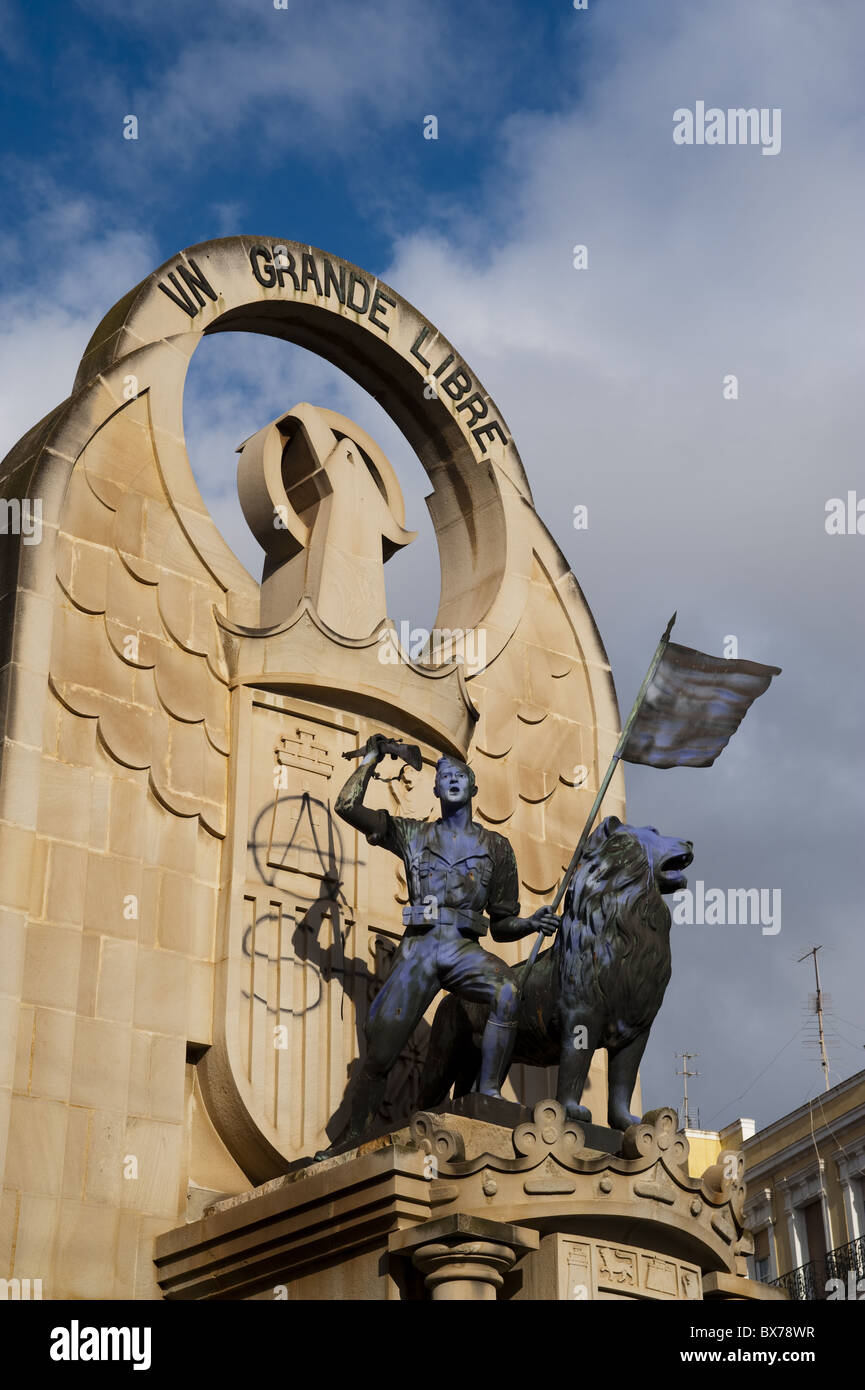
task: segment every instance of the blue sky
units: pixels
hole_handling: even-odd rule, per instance
[[[522,453],[539,511],[568,557],[600,625],[623,704],[630,698],[668,613],[679,607],[678,640],[719,653],[725,635],[738,635],[741,655],[785,668],[712,771],[628,771],[629,819],[693,838],[699,853],[691,876],[711,885],[760,886],[783,891],[783,931],[683,927],[673,934],[674,977],[642,1070],[647,1102],[676,1102],[674,1051],[701,1053],[692,1096],[706,1125],[749,1114],[764,1125],[820,1090],[819,1070],[800,1033],[811,977],[796,957],[822,940],[824,981],[836,1008],[830,1051],[835,1082],[865,1064],[861,887],[857,876],[864,824],[861,603],[865,536],[827,537],[825,500],[864,487],[861,409],[865,114],[859,68],[865,13],[851,0],[820,8],[803,0],[729,0],[723,6],[595,0],[578,13],[570,3],[324,1],[274,10],[272,0],[154,3],[7,4],[0,23],[2,151],[0,174],[0,430],[5,448],[67,394],[90,331],[120,295],[184,245],[241,231],[313,243],[383,276],[456,342],[500,405]],[[437,567],[420,464],[376,406],[325,364],[285,344],[220,335],[200,347],[188,375],[184,420],[191,459],[213,515],[250,569],[258,562],[234,498],[234,447],[264,421],[303,398],[344,410],[373,432],[398,467],[417,542],[390,565],[394,615],[430,621],[434,599],[401,613],[400,594],[435,591]],[[782,151],[772,158],[753,147],[676,147],[672,112],[697,102],[782,110]],[[568,521],[577,503],[589,506],[590,529],[576,534]],[[589,270],[573,270],[573,244],[589,245]],[[740,399],[723,400],[722,378],[737,373]],[[423,139],[425,115],[438,115],[439,140]],[[139,139],[123,140],[123,118],[138,117]]]
[[[376,5],[298,4],[276,11],[268,0],[132,5],[95,0],[70,6],[8,4],[2,45],[7,64],[0,103],[7,145],[3,182],[14,200],[21,197],[26,168],[98,204],[111,221],[123,222],[122,200],[134,198],[135,216],[167,251],[211,236],[215,225],[242,216],[245,227],[272,228],[290,217],[302,239],[325,246],[337,225],[343,255],[375,270],[387,263],[394,240],[418,228],[445,226],[462,216],[469,188],[480,212],[507,121],[516,110],[555,111],[576,98],[592,20],[567,9],[482,0],[470,7],[388,0]],[[438,112],[442,130],[437,143],[420,138],[421,119]],[[121,139],[124,115],[137,114],[140,138],[134,142]]]

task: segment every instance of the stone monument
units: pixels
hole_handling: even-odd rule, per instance
[[[7,517],[28,502],[41,506],[40,542],[7,523],[2,556],[3,740],[0,782],[0,893],[4,962],[0,1001],[0,1276],[41,1279],[45,1298],[511,1298],[744,1296],[741,1180],[734,1172],[688,1180],[670,1111],[656,1112],[624,1136],[569,1121],[555,1101],[555,1069],[514,1065],[507,1083],[511,1117],[481,1115],[478,1097],[435,1116],[416,1105],[431,1011],[389,1070],[374,1140],[308,1167],[345,1129],[362,1058],[365,1021],[400,941],[410,892],[401,864],[376,852],[333,811],[349,755],[374,734],[418,746],[417,764],[372,785],[370,807],[423,821],[435,813],[435,766],[443,757],[469,763],[479,786],[473,815],[514,847],[523,914],[537,913],[556,890],[620,731],[609,662],[577,581],[539,516],[506,420],[466,362],[426,318],[377,278],[310,246],[235,236],[177,254],[123,298],[95,329],[69,397],[20,441],[1,466]],[[261,583],[240,564],[215,527],[193,478],[182,435],[185,368],[203,335],[228,331],[277,336],[325,356],[375,396],[412,444],[430,479],[429,505],[441,562],[441,605],[426,651],[406,653],[386,609],[382,564],[412,540],[395,471],[375,441],[348,418],[309,403],[292,406],[241,444],[238,483],[243,513],[266,553]],[[597,1054],[584,1091],[605,1105],[605,1058]],[[526,954],[526,940],[493,946],[508,967]],[[606,808],[625,817],[620,773],[615,776]]]

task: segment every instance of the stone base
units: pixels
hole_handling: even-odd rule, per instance
[[[447,1128],[447,1121],[454,1116],[464,1117],[507,1128],[512,1130],[519,1124],[531,1122],[533,1118],[532,1108],[502,1099],[497,1099],[474,1092],[458,1098],[447,1100],[440,1111],[443,1127]],[[580,1123],[580,1128],[584,1131],[586,1147],[617,1156],[622,1150],[623,1132],[589,1123]]]
[[[786,1294],[747,1279],[745,1258],[753,1243],[743,1224],[744,1190],[736,1163],[718,1162],[698,1180],[687,1173],[688,1146],[671,1109],[654,1111],[618,1138],[617,1152],[587,1142],[594,1127],[567,1124],[556,1101],[535,1106],[532,1120],[509,1128],[469,1114],[416,1114],[410,1125],[214,1205],[200,1219],[157,1238],[155,1262],[166,1299],[312,1300],[531,1300],[778,1298]],[[491,1112],[488,1098],[477,1097],[466,1108]]]
[[[474,1119],[512,1129],[521,1123],[532,1121],[532,1109],[517,1102],[498,1099],[475,1092],[471,1092],[458,1098],[448,1099],[436,1113],[445,1116],[454,1115]]]

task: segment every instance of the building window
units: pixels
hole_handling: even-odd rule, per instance
[[[802,1208],[807,1244],[807,1257],[808,1261],[824,1260],[827,1252],[826,1248],[824,1223],[822,1205],[821,1201],[817,1200],[808,1204]]]
[[[754,1253],[754,1276],[757,1281],[767,1282],[770,1276],[769,1230],[767,1226],[754,1233],[755,1248]]]

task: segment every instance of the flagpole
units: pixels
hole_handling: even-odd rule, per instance
[[[674,611],[661,638],[623,729],[586,821],[578,843],[563,878],[555,899],[551,907],[551,912],[556,912],[563,897],[569,882],[578,865],[595,819],[625,747],[648,689],[661,661],[670,639],[671,632],[677,616]],[[529,968],[535,963],[544,939],[544,933],[540,931],[528,959]]]

